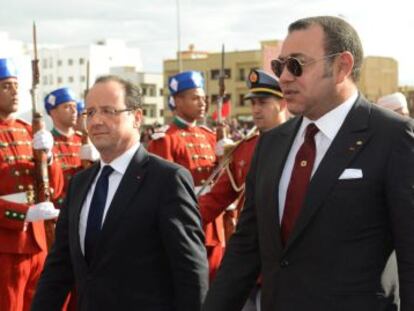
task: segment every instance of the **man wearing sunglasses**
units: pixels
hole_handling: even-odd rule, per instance
[[[240,309],[258,275],[262,274],[262,311],[288,311],[295,310],[320,311],[387,311],[396,310],[392,293],[380,281],[389,255],[395,250],[398,262],[401,305],[401,311],[414,310],[414,204],[413,195],[414,173],[414,126],[413,122],[367,102],[356,87],[363,58],[362,46],[356,31],[345,21],[337,17],[324,16],[301,19],[291,24],[279,57],[272,65],[280,84],[289,109],[296,117],[260,137],[246,183],[246,202],[235,233],[231,239],[218,274],[207,296],[203,311],[228,311]]]

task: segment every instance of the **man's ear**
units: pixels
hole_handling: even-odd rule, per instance
[[[138,128],[138,129],[140,128],[142,123],[143,123],[143,114],[141,109],[138,109],[134,111],[134,119],[135,117],[134,124],[134,128]]]
[[[347,78],[352,75],[352,71],[354,66],[354,58],[353,56],[350,52],[346,51],[340,54],[336,61],[337,63],[336,67],[337,73],[337,77],[336,82],[339,83],[343,82]]]

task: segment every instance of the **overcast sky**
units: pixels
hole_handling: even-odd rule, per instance
[[[259,49],[261,40],[283,39],[290,22],[302,17],[314,15],[341,15],[356,28],[361,37],[366,55],[394,57],[399,63],[400,76],[400,85],[414,85],[414,46],[412,37],[414,36],[414,16],[409,0],[366,1],[362,0],[324,1],[310,0],[179,0],[180,5],[181,37],[181,48],[186,49],[191,42],[199,50],[220,51],[222,42],[228,51],[235,50]],[[14,0],[3,4],[0,10],[0,31],[7,31],[12,39],[31,42],[31,23],[35,19],[38,30],[38,40],[44,43],[75,45],[93,42],[105,38],[122,38],[132,47],[140,47],[145,71],[162,72],[162,59],[175,58],[177,47],[177,29],[176,0],[82,0],[61,1],[39,0]]]

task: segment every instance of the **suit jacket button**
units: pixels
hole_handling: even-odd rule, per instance
[[[289,261],[287,260],[282,260],[280,264],[281,267],[284,268],[288,267],[289,265]]]

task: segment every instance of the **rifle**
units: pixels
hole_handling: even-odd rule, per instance
[[[206,181],[200,188],[196,195],[197,198],[202,195],[205,190],[209,184],[210,185],[213,182],[222,170],[228,165],[232,158],[232,156],[237,147],[244,139],[245,138],[250,137],[257,129],[256,125],[249,130],[249,131],[244,137],[243,139],[236,143],[228,146],[230,146],[229,151],[225,152],[225,157],[222,157],[218,164],[209,176]]]
[[[38,203],[46,201],[50,201],[51,195],[48,172],[48,162],[46,150],[37,150],[33,149],[34,167],[34,202]],[[32,65],[32,87],[30,91],[32,103],[32,128],[33,134],[45,128],[45,125],[42,114],[37,109],[37,87],[39,83],[39,62],[37,50],[36,25],[33,21],[33,40],[34,58],[31,63]],[[54,242],[54,236],[55,220],[45,220],[44,223],[48,250]]]
[[[78,115],[78,118],[82,118],[81,126],[80,130],[82,134],[81,142],[83,146],[84,145],[90,144],[90,139],[89,141],[88,133],[86,128],[85,119],[84,115]],[[86,99],[86,96],[89,90],[90,69],[90,63],[88,59],[86,67],[86,87],[84,91],[84,99]],[[91,161],[85,160],[81,160],[81,164],[83,168],[87,168],[92,164]]]
[[[225,48],[223,43],[222,47],[221,60],[221,67],[219,77],[219,92],[217,100],[217,118],[216,137],[216,141],[220,141],[222,139],[226,137],[226,133],[222,115],[222,111],[223,103],[225,96],[225,67],[224,69],[225,63]]]
[[[232,158],[233,154],[237,147],[243,140],[235,144],[231,145],[231,149],[223,156],[219,163],[196,194],[197,198],[202,195],[207,186],[216,179],[216,178],[222,171],[230,162]],[[235,230],[237,211],[233,210],[226,210],[223,215],[223,221],[225,240],[228,241],[230,237],[234,232]],[[246,135],[245,137],[249,137],[258,129],[254,126]]]
[[[222,46],[221,63],[221,67],[219,77],[219,94],[217,100],[217,115],[216,140],[217,142],[222,139],[226,137],[225,132],[222,115],[222,110],[223,100],[225,96],[225,85],[224,54],[225,56],[224,47],[224,43]],[[204,183],[196,194],[197,198],[201,195],[209,184],[213,181],[225,166],[230,161],[231,157],[231,151],[230,153],[218,159],[219,164],[212,172],[209,177]]]

